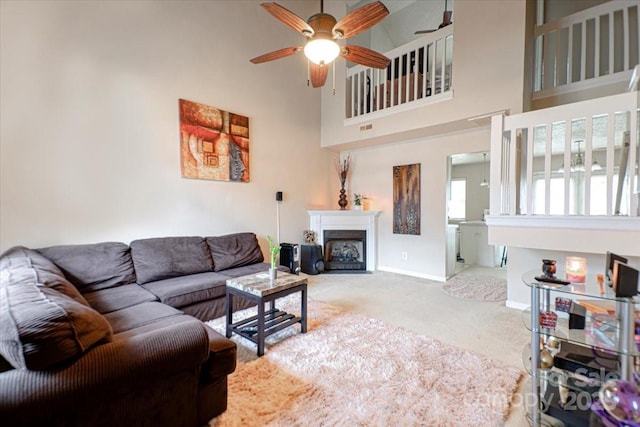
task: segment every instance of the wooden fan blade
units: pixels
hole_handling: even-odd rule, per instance
[[[310,78],[313,89],[314,88],[322,87],[325,83],[327,78],[328,72],[328,67],[325,65],[318,65],[309,61],[310,69]]]
[[[445,11],[443,14],[443,22],[444,26],[446,26],[452,23],[451,19],[452,17],[452,11]]]
[[[304,35],[310,37],[314,34],[314,31],[310,25],[303,19],[294,13],[276,3],[264,3],[260,5],[277,19],[294,30],[300,32]]]
[[[389,14],[389,11],[384,4],[379,1],[376,1],[360,8],[348,14],[337,22],[333,28],[334,37],[339,38],[346,38],[354,36],[378,23]]]
[[[434,32],[451,24],[452,24],[451,17],[452,19],[452,11],[447,11],[445,10],[443,14],[443,22],[439,25],[437,29],[416,31],[414,34],[424,34]]]
[[[364,47],[352,45],[347,45],[342,48],[341,55],[348,60],[363,65],[374,68],[384,69],[390,64],[391,60],[385,56],[375,51]]]
[[[278,50],[268,53],[262,55],[254,58],[249,61],[253,63],[257,64],[274,60],[280,59],[294,54],[302,50],[302,47],[289,47],[282,49]]]

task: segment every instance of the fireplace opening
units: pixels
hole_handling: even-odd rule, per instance
[[[325,270],[366,270],[366,230],[327,230],[323,231],[324,241],[325,265]]]

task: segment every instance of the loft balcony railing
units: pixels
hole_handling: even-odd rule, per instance
[[[639,61],[640,34],[639,29],[639,8],[637,0],[614,0],[536,27],[535,32],[535,72],[533,100],[551,96],[625,81],[629,81],[633,68]]]
[[[491,156],[491,215],[504,218],[526,219],[530,222],[546,218],[567,219],[562,223],[574,226],[584,218],[592,222],[613,217],[620,221],[619,217],[640,217],[638,202],[639,195],[639,128],[640,116],[638,92],[634,91],[510,116],[493,116],[492,121]]]
[[[427,103],[452,98],[451,83],[453,40],[453,24],[425,35],[404,45],[385,53],[392,63],[385,69],[375,69],[358,65],[348,69],[346,79],[346,119],[365,118],[421,106]]]

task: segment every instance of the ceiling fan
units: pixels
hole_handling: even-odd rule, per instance
[[[438,30],[451,24],[452,24],[451,17],[452,19],[452,11],[448,11],[447,8],[447,0],[445,0],[445,9],[443,13],[443,20],[441,24],[439,25],[437,29],[425,30],[416,31],[415,34],[424,34],[434,32]]]
[[[390,59],[379,53],[364,47],[353,45],[339,45],[336,41],[354,36],[366,30],[382,20],[389,12],[382,2],[377,1],[364,6],[353,11],[338,21],[332,15],[324,13],[323,0],[321,0],[321,12],[312,16],[306,22],[294,13],[276,3],[266,3],[260,4],[263,8],[281,22],[308,38],[306,45],[280,49],[254,58],[249,61],[256,64],[283,58],[302,51],[309,60],[309,75],[311,83],[314,88],[320,87],[325,84],[328,72],[328,66],[336,57],[341,56],[350,61],[370,67],[383,69],[389,65]]]

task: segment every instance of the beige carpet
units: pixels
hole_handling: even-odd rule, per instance
[[[458,274],[446,282],[442,288],[446,293],[454,297],[463,299],[483,301],[493,301],[491,302],[504,301],[507,299],[507,284],[506,280],[497,277],[485,275],[474,275]]]
[[[298,325],[268,338],[265,356],[257,359],[254,345],[239,337],[233,336],[239,347],[238,368],[229,378],[229,406],[226,412],[210,422],[210,426],[264,426],[321,425],[340,426],[369,425],[388,426],[411,425],[448,426],[498,426],[503,424],[509,410],[509,403],[521,374],[519,369],[376,320],[309,299],[308,334],[300,334]],[[294,313],[299,313],[299,295],[293,295],[278,302],[278,307]],[[216,319],[208,324],[223,333],[224,319]],[[254,314],[256,309],[244,311],[233,320]]]

